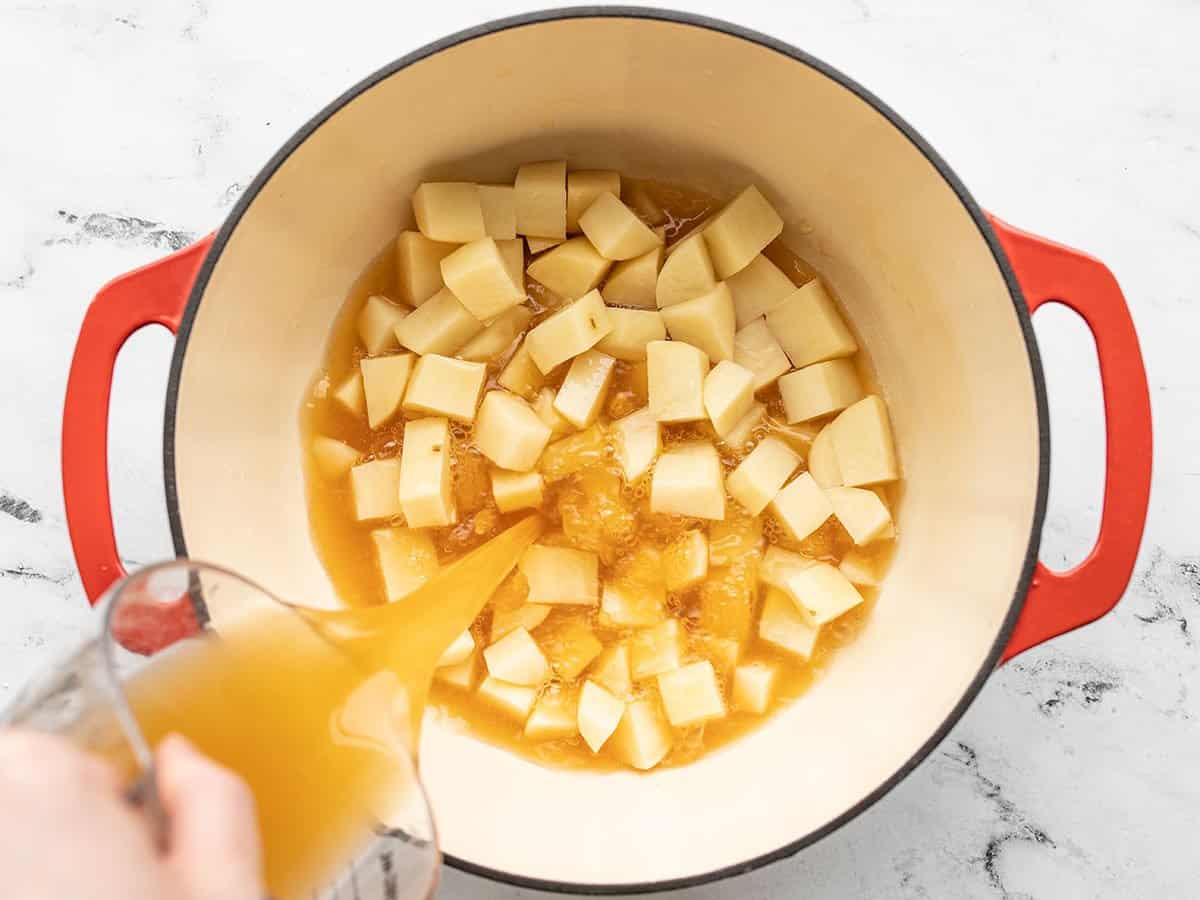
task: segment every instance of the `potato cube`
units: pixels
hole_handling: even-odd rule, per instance
[[[871,395],[845,409],[828,427],[832,434],[833,449],[842,484],[853,487],[896,481],[900,475],[886,405],[877,395]]]
[[[707,660],[702,660],[659,675],[657,679],[659,691],[667,718],[672,726],[682,728],[726,716],[725,705],[712,663]]]
[[[537,394],[532,404],[534,410],[542,420],[551,430],[552,437],[566,433],[573,430],[571,424],[554,409],[554,402],[556,398],[556,393],[554,389],[549,387],[543,387]]]
[[[754,374],[753,391],[757,392],[770,385],[791,368],[790,362],[779,343],[771,333],[764,319],[760,318],[750,322],[734,335],[734,361]]]
[[[369,427],[375,429],[386,423],[398,413],[413,368],[415,356],[409,353],[365,358],[360,361]]]
[[[536,255],[561,244],[565,241],[565,238],[560,239],[556,238],[549,238],[527,237],[526,240],[530,255]]]
[[[832,487],[825,490],[834,510],[835,515],[857,545],[865,545],[893,533],[892,519],[889,511],[877,494],[869,490],[846,487]]]
[[[725,492],[721,462],[716,450],[710,443],[698,441],[678,445],[661,456],[652,475],[650,499],[651,512],[710,519],[723,519],[725,514]]]
[[[498,390],[487,391],[480,409],[478,420],[473,433],[473,440],[477,448],[490,460],[501,468],[517,472],[528,472],[535,467],[551,436],[550,428],[540,419],[527,402],[512,394]]]
[[[644,698],[627,704],[620,721],[610,741],[610,752],[620,761],[638,770],[649,770],[662,761],[670,750],[673,742],[673,734],[657,702],[650,698]]]
[[[457,421],[468,424],[474,421],[481,391],[487,374],[486,365],[452,358],[436,354],[428,354],[421,357],[415,365],[403,403],[404,411],[446,416]]]
[[[456,520],[451,469],[451,438],[448,421],[444,418],[426,418],[406,422],[400,465],[398,490],[399,502],[408,525],[413,528],[438,527],[451,524]]]
[[[717,276],[722,279],[729,278],[749,265],[762,250],[783,232],[783,220],[757,188],[751,184],[711,219],[705,227],[704,236]]]
[[[615,437],[615,455],[627,483],[631,484],[643,476],[651,467],[661,451],[661,437],[659,424],[652,411],[646,407],[614,422],[613,429]]]
[[[611,193],[601,193],[579,218],[579,225],[584,234],[605,258],[613,260],[625,260],[640,256],[663,244],[662,239],[638,218],[630,209]]]
[[[663,585],[648,585],[629,580],[605,580],[602,593],[600,616],[601,624],[611,627],[642,627],[654,625],[662,621],[666,614],[666,593]]]
[[[483,680],[477,691],[477,696],[484,702],[519,724],[523,724],[530,715],[538,695],[538,687],[509,684],[490,675]]]
[[[357,416],[361,416],[365,410],[365,395],[361,373],[357,368],[334,388],[331,395],[344,409]]]
[[[794,366],[801,368],[823,361],[853,355],[858,349],[857,342],[820,280],[814,279],[798,289],[780,305],[765,316],[767,325],[782,347]]]
[[[785,550],[776,546],[772,546],[767,549],[759,569],[759,578],[763,583],[771,585],[782,590],[786,590],[788,578],[793,574],[814,565],[817,561],[794,552]]]
[[[312,440],[310,448],[313,458],[320,472],[327,478],[333,480],[343,478],[358,461],[360,455],[357,450],[341,441],[317,434]]]
[[[681,665],[685,647],[685,636],[679,620],[670,618],[654,626],[637,631],[630,639],[630,654],[631,676],[636,682],[677,668]]]
[[[661,310],[662,319],[672,339],[688,343],[704,351],[713,363],[725,360],[733,361],[734,351],[735,323],[731,297],[727,288],[722,282],[706,294],[671,306]]]
[[[584,682],[579,698],[577,726],[578,730],[593,753],[598,752],[615,732],[625,710],[624,702],[597,683],[589,679]]]
[[[368,297],[357,318],[356,331],[369,356],[378,355],[398,345],[394,327],[408,315],[409,309],[397,305],[380,295],[373,295]]]
[[[707,247],[700,234],[695,234],[672,246],[666,255],[657,279],[655,292],[657,307],[663,309],[708,293],[716,286],[717,282]]]
[[[469,628],[460,634],[443,653],[437,663],[437,667],[443,667],[457,665],[469,659],[475,651],[476,643]]]
[[[434,681],[461,690],[471,690],[474,686],[477,679],[480,667],[479,663],[480,657],[478,653],[472,653],[467,659],[455,665],[440,667],[434,671]]]
[[[523,735],[525,739],[533,741],[544,741],[568,739],[578,733],[577,716],[577,704],[573,702],[568,694],[562,691],[547,691],[539,699],[526,723]]]
[[[489,237],[463,245],[441,261],[443,279],[447,287],[468,311],[479,321],[488,320],[523,302],[525,295],[523,278],[516,276],[510,264],[511,260],[502,253],[495,239]]]
[[[518,627],[484,650],[483,655],[491,676],[511,684],[539,686],[550,677],[550,668],[545,656],[537,643],[525,629]]]
[[[743,269],[726,280],[733,297],[738,329],[742,328],[779,306],[796,290],[796,286],[787,275],[765,256],[759,254]]]
[[[532,399],[545,383],[545,377],[534,363],[529,351],[526,339],[522,340],[497,379],[500,386],[525,399]]]
[[[356,465],[350,470],[352,492],[354,499],[356,520],[361,521],[396,517],[401,514],[398,490],[400,481],[401,462],[394,458],[376,460]]]
[[[527,268],[528,275],[565,300],[576,300],[597,288],[612,265],[611,261],[600,255],[584,237],[570,239],[532,261]]]
[[[615,171],[593,170],[580,170],[567,173],[567,194],[566,223],[567,233],[580,233],[580,217],[595,201],[602,194],[607,193],[620,199],[621,189],[620,174]]]
[[[753,380],[753,373],[730,360],[723,360],[716,365],[705,378],[703,389],[703,397],[706,410],[715,430],[719,436],[727,434],[754,405]]]
[[[599,597],[599,559],[595,553],[568,548],[535,544],[526,549],[517,566],[529,583],[529,603],[551,605],[597,605]]]
[[[803,540],[825,522],[834,511],[828,498],[809,473],[805,471],[776,494],[770,502],[771,511],[783,526],[789,536],[798,541]]]
[[[721,436],[721,440],[730,447],[741,451],[753,440],[754,432],[764,423],[766,416],[766,405],[756,401],[749,410],[725,435]]]
[[[863,602],[863,597],[848,579],[837,568],[827,563],[819,562],[788,577],[787,592],[801,615],[814,629],[832,621]]]
[[[549,161],[522,165],[518,170],[514,181],[516,204],[516,230],[520,235],[547,238],[564,238],[566,234],[566,210],[567,200],[566,177],[566,163],[562,161]]]
[[[779,386],[789,424],[810,420],[841,410],[863,398],[863,393],[853,362],[849,359],[841,358],[811,365],[783,376],[779,382]]]
[[[401,345],[419,354],[432,354],[449,355],[456,352],[484,329],[484,325],[469,311],[449,289],[444,288],[396,325],[396,335]]]
[[[554,402],[554,410],[575,427],[582,429],[592,425],[604,405],[615,365],[613,357],[595,350],[588,350],[574,358],[565,378],[556,395]]]
[[[709,552],[707,538],[703,531],[693,530],[684,534],[665,549],[662,556],[662,563],[664,580],[667,590],[673,592],[685,591],[698,584],[706,578],[708,573]]]
[[[495,241],[506,269],[513,282],[521,291],[524,298],[525,294],[525,254],[524,242],[519,238],[514,239],[499,239]],[[490,324],[495,319],[489,319],[486,324]]]
[[[465,243],[483,238],[486,234],[479,190],[475,184],[462,182],[425,182],[418,187],[411,197],[414,214],[420,232],[429,239],[441,242]]]
[[[498,469],[493,471],[491,477],[493,497],[500,512],[505,513],[527,508],[535,509],[541,506],[544,496],[544,477],[538,472],[515,472]]]
[[[539,629],[538,640],[549,660],[555,674],[562,682],[572,682],[602,653],[603,647],[584,615],[589,614],[569,613],[552,619]]]
[[[703,402],[703,382],[709,370],[709,357],[701,350],[681,341],[655,341],[647,344],[649,407],[659,422],[676,423],[702,420],[707,417]]]
[[[442,259],[457,249],[458,244],[434,241],[417,231],[402,231],[396,240],[397,285],[400,298],[411,306],[419,306],[436,294],[444,287],[440,264]]]
[[[810,660],[819,635],[819,628],[808,623],[801,615],[789,595],[774,587],[769,587],[764,598],[758,633],[761,640],[806,661]]]
[[[613,328],[595,347],[602,352],[622,360],[637,361],[646,359],[646,348],[649,342],[666,340],[666,329],[661,316],[657,310],[634,310],[608,306],[608,315]]]
[[[778,672],[776,667],[766,662],[757,661],[737,666],[734,672],[732,695],[732,705],[737,710],[761,715],[766,712],[772,702]]]
[[[852,584],[861,586],[876,587],[882,583],[886,565],[886,556],[856,547],[848,551],[839,564],[839,570]]]
[[[515,189],[509,185],[479,185],[478,189],[485,234],[497,240],[510,240],[516,238],[516,212]]]
[[[525,343],[532,359],[542,373],[546,374],[562,363],[590,349],[612,330],[612,324],[600,293],[593,290],[541,322],[526,334]]]
[[[527,326],[532,317],[532,310],[522,305],[510,309],[498,317],[480,333],[460,349],[456,354],[459,358],[475,362],[487,362],[499,356],[510,347]]]
[[[510,609],[498,609],[493,611],[490,633],[490,640],[494,642],[518,627],[531,631],[543,623],[549,615],[552,609],[549,605],[525,603]]]
[[[776,496],[800,463],[800,458],[781,440],[772,435],[763,438],[755,448],[727,477],[726,485],[731,496],[740,503],[752,515],[759,515]]]
[[[660,270],[664,260],[664,249],[659,246],[644,254],[618,263],[613,267],[602,287],[602,293],[607,303],[650,310],[656,309],[656,287]]]
[[[843,484],[841,472],[835,453],[833,441],[833,429],[828,425],[817,434],[810,448],[807,462],[810,473],[822,488],[827,488]]]
[[[608,646],[594,661],[590,667],[589,678],[615,696],[621,698],[627,697],[632,690],[632,680],[630,672],[628,645],[622,642]]]
[[[376,549],[376,554],[384,585],[387,601],[392,602],[407,596],[431,578],[438,571],[438,560],[436,548],[427,534],[407,528],[376,529],[371,535]],[[469,653],[469,649],[454,662],[461,662]]]

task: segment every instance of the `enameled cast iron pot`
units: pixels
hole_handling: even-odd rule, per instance
[[[985,213],[937,153],[885,104],[845,76],[789,45],[717,21],[645,9],[585,8],[526,15],[462,32],[404,57],[361,82],[315,116],[265,166],[216,235],[105,286],[86,313],[70,376],[63,431],[63,478],[68,522],[83,583],[93,601],[122,573],[111,526],[105,445],[111,373],[117,352],[132,331],[154,322],[177,333],[165,411],[164,450],[169,518],[177,553],[225,564],[297,602],[336,603],[310,541],[302,479],[297,409],[349,284],[408,219],[407,196],[426,178],[507,182],[520,162],[549,158],[710,187],[727,195],[751,181],[760,185],[790,225],[783,238],[827,275],[869,350],[891,410],[906,483],[898,555],[865,631],[808,694],[752,734],[692,765],[647,775],[574,773],[545,769],[432,723],[423,738],[423,767],[450,864],[506,881],[546,888],[598,893],[674,888],[736,874],[793,853],[862,812],[916,766],[954,725],[997,664],[1034,645],[1100,617],[1114,606],[1130,578],[1144,523],[1151,467],[1151,425],[1147,383],[1133,325],[1117,283],[1103,264],[1081,253],[1015,230]],[[1101,533],[1091,556],[1069,573],[1052,573],[1036,562],[1048,484],[1049,442],[1045,389],[1029,313],[1045,302],[1064,302],[1088,321],[1097,342],[1107,421],[1107,469]]]

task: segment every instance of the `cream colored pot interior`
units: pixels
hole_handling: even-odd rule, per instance
[[[220,255],[188,338],[179,384],[175,454],[180,523],[189,555],[231,566],[297,602],[336,603],[313,549],[306,522],[297,411],[339,305],[354,277],[410,216],[406,198],[420,181],[436,176],[507,182],[521,161],[565,157],[578,167],[605,167],[732,192],[753,180],[790,223],[784,239],[826,273],[875,362],[892,415],[907,484],[898,556],[866,631],[807,695],[756,733],[691,766],[647,775],[570,773],[544,769],[433,724],[425,735],[421,759],[448,854],[519,877],[604,885],[676,879],[748,861],[805,837],[850,809],[906,764],[944,722],[982,666],[1012,605],[1033,523],[1040,460],[1035,390],[1020,326],[1000,271],[976,225],[939,172],[886,118],[852,92],[811,67],[743,38],[684,24],[632,19],[573,19],[512,28],[447,48],[380,81],[339,110],[291,154],[254,198]]]

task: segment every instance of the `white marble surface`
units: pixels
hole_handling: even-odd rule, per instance
[[[1089,250],[1110,264],[1128,293],[1148,361],[1157,421],[1155,490],[1144,548],[1130,592],[1107,620],[1033,651],[996,673],[954,734],[911,777],[866,814],[797,857],[735,881],[685,893],[695,898],[1179,898],[1196,896],[1200,823],[1199,553],[1192,513],[1200,504],[1195,344],[1200,327],[1200,54],[1200,5],[1184,0],[1078,4],[847,0],[796,4],[744,1],[689,3],[689,8],[772,33],[831,62],[881,94],[943,153],[983,204],[1015,224]],[[61,398],[74,337],[90,295],[103,281],[216,226],[243,185],[290,132],[345,86],[391,59],[453,30],[533,6],[493,2],[409,4],[356,0],[327,4],[184,0],[8,0],[0,5],[0,616],[0,699],[91,624],[67,543],[57,469]],[[1063,315],[1038,317],[1052,394],[1054,449],[1053,492],[1043,556],[1054,565],[1079,556],[1096,530],[1102,435],[1088,343]],[[159,457],[162,400],[170,342],[164,333],[142,333],[123,355],[112,428],[114,488],[122,553],[133,562],[169,555]],[[449,872],[442,895],[450,898],[530,895]]]

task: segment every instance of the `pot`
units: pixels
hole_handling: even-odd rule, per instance
[[[70,375],[64,416],[63,475],[68,522],[83,583],[93,601],[122,573],[111,526],[105,440],[113,363],[124,340],[144,324],[163,324],[177,334],[165,410],[164,450],[169,518],[177,553],[221,562],[291,599],[336,604],[309,537],[298,428],[298,408],[349,284],[409,218],[405,199],[421,180],[444,177],[503,183],[523,160],[552,159],[705,186],[725,196],[754,181],[774,200],[788,225],[783,239],[827,275],[872,357],[890,409],[906,482],[898,553],[866,629],[805,696],[729,747],[688,766],[645,775],[547,770],[430,721],[420,753],[449,864],[504,881],[547,889],[600,893],[668,889],[733,875],[796,852],[862,812],[906,775],[946,736],[999,662],[1109,612],[1129,581],[1143,528],[1151,468],[1151,419],[1146,379],[1134,327],[1116,280],[1095,258],[1014,229],[984,212],[939,155],[889,107],[855,82],[796,48],[725,23],[647,9],[581,8],[519,16],[462,32],[412,53],[368,77],[314,116],[263,168],[216,235],[110,283],[98,293],[84,320]],[[1046,392],[1029,313],[1045,302],[1065,303],[1084,317],[1096,338],[1106,412],[1107,470],[1100,537],[1090,556],[1071,572],[1052,573],[1036,561],[1047,493],[1049,446]]]

